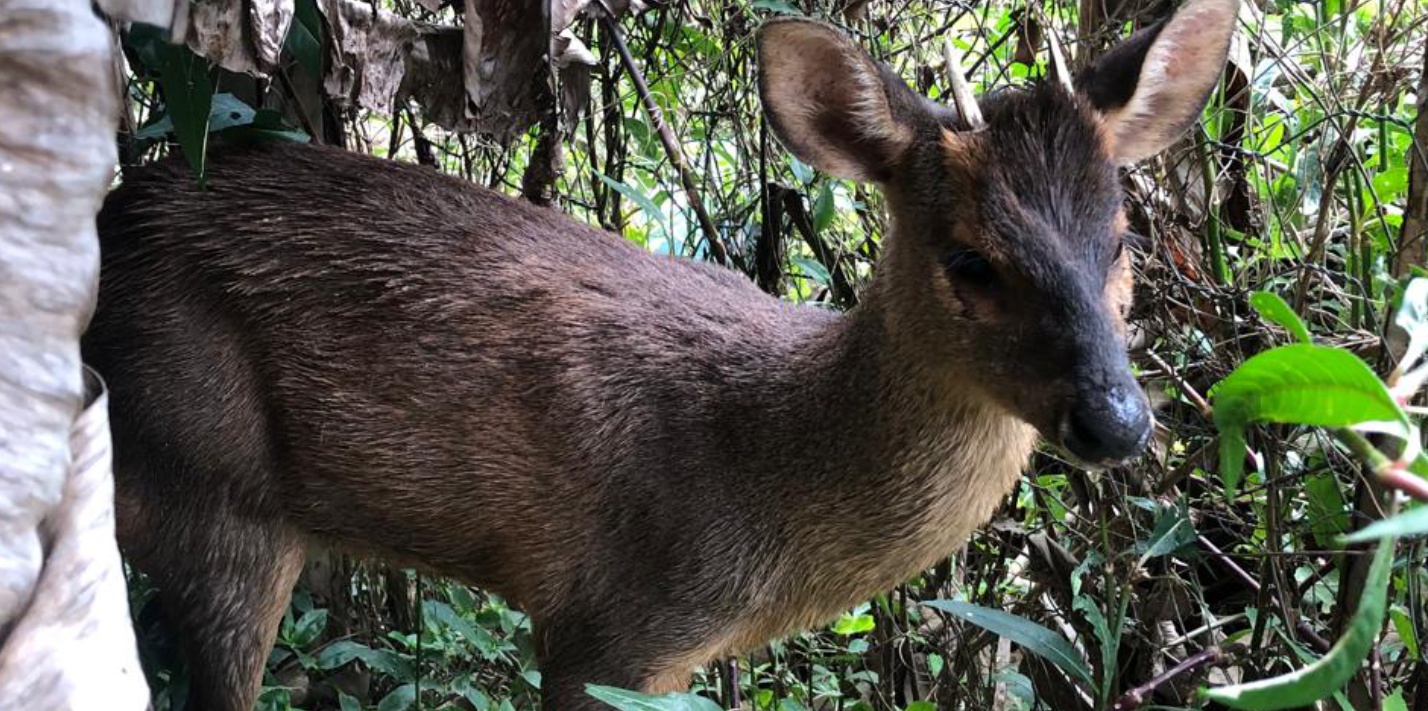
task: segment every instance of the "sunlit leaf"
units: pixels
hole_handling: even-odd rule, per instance
[[[1309,344],[1293,344],[1269,350],[1250,358],[1212,389],[1215,422],[1221,433],[1221,476],[1230,495],[1237,489],[1244,456],[1243,428],[1253,423],[1283,423],[1312,425],[1324,427],[1344,427],[1370,422],[1400,423],[1405,434],[1409,428],[1408,420],[1383,383],[1363,361],[1346,350]]]
[[[1308,343],[1312,340],[1308,330],[1302,321],[1287,303],[1277,295],[1270,292],[1259,291],[1254,293],[1250,297],[1250,303],[1262,317],[1284,328],[1297,340],[1303,343]]]
[[[873,616],[869,614],[858,614],[844,613],[832,626],[833,631],[839,634],[846,635],[860,634],[873,630],[876,626]]]

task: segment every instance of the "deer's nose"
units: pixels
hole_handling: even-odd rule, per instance
[[[1064,416],[1061,426],[1062,445],[1076,457],[1090,464],[1110,464],[1134,457],[1145,449],[1151,433],[1151,419],[1148,405],[1140,389],[1134,386],[1116,385],[1096,395],[1081,398]]]

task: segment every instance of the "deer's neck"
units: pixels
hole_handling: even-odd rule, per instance
[[[889,518],[901,520],[910,512],[918,514],[903,525],[904,530],[879,533],[932,534],[938,539],[961,538],[986,519],[991,509],[1010,489],[1025,464],[1035,441],[1034,431],[973,388],[959,385],[956,364],[928,363],[916,353],[902,352],[876,302],[805,333],[792,360],[793,392],[802,391],[805,415],[773,429],[800,428],[820,436],[787,438],[810,443],[802,454],[809,470],[840,495],[863,493],[881,498],[864,500],[862,507],[870,517],[886,511]]]
[[[785,366],[772,369],[784,379],[773,387],[793,404],[766,409],[773,417],[756,421],[757,437],[771,447],[784,447],[782,454],[768,453],[773,461],[783,461],[785,472],[768,474],[783,483],[782,495],[765,503],[778,511],[763,510],[784,522],[785,559],[799,562],[797,574],[769,576],[778,582],[767,592],[789,606],[807,605],[793,618],[771,620],[754,637],[821,623],[842,609],[901,582],[953,552],[975,528],[985,522],[1016,481],[1034,445],[1034,430],[973,391],[955,386],[955,375],[900,351],[888,336],[886,319],[875,304],[868,304],[843,317],[823,319],[796,337]]]

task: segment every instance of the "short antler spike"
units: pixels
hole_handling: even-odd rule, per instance
[[[950,83],[953,100],[958,112],[966,124],[973,130],[982,128],[985,124],[978,103],[964,75],[957,51],[949,37],[944,40],[944,49],[946,69]]]
[[[1058,38],[1054,29],[1048,28],[1049,47],[1051,64],[1051,70],[1056,80],[1060,83],[1069,91],[1074,92],[1072,77],[1067,64]]]

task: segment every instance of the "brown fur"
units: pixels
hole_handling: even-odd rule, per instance
[[[251,709],[269,645],[309,537],[429,568],[502,593],[533,615],[547,709],[598,709],[582,690],[587,681],[663,691],[682,687],[693,667],[821,622],[944,557],[989,515],[1018,477],[1039,431],[1062,442],[1069,413],[1102,417],[1105,398],[1133,389],[1119,333],[1130,273],[1118,251],[1119,192],[1096,106],[1049,85],[986,102],[987,130],[959,134],[956,116],[915,96],[843,37],[817,24],[779,22],[760,35],[823,47],[774,53],[763,69],[766,90],[788,71],[818,74],[799,57],[851,56],[850,90],[824,76],[813,96],[763,96],[781,136],[804,155],[881,181],[895,227],[862,305],[845,315],[775,301],[735,272],[657,257],[565,217],[423,169],[317,147],[276,145],[213,152],[205,190],[174,160],[129,174],[99,216],[104,260],[98,311],[84,350],[112,384],[121,543],[133,562],[154,576],[189,656],[195,709]],[[974,284],[946,265],[949,252],[981,251],[998,277]],[[1136,428],[1124,444],[1099,450],[1120,458],[1134,453]]]

